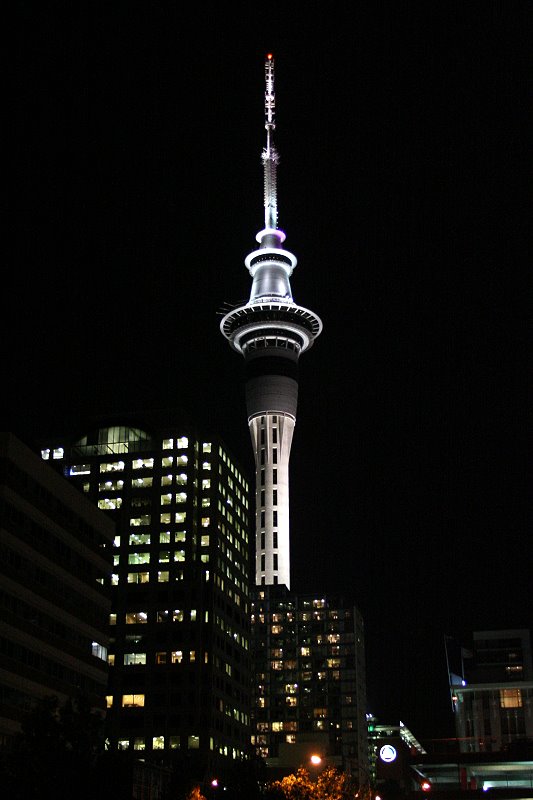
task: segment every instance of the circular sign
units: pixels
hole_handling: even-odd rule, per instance
[[[379,755],[382,761],[389,763],[395,760],[397,756],[397,752],[395,748],[389,744],[385,744],[387,745],[382,746],[379,752]]]

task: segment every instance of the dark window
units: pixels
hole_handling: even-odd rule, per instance
[[[276,526],[278,525],[278,514],[277,510],[274,510],[273,513],[273,525]]]

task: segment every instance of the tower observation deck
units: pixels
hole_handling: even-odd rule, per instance
[[[266,144],[262,154],[264,177],[264,228],[255,236],[259,246],[245,258],[245,264],[252,278],[251,294],[248,303],[233,309],[223,317],[219,327],[233,348],[244,356],[246,368],[246,404],[256,468],[256,526],[255,571],[257,585],[285,584],[290,589],[289,490],[289,459],[297,408],[298,384],[297,368],[300,354],[310,348],[322,329],[321,321],[317,314],[294,303],[289,280],[297,263],[296,257],[282,246],[287,237],[278,227],[277,186],[277,170],[279,156],[274,143],[275,117],[274,60],[270,53],[265,60],[265,118]]]

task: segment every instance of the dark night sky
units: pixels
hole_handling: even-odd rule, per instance
[[[343,593],[358,603],[366,620],[369,708],[385,721],[403,720],[418,737],[451,735],[443,643],[443,633],[531,625],[531,546],[526,534],[527,329],[526,324],[526,102],[527,2],[197,3],[193,12],[184,3],[146,2],[19,4],[14,40],[15,134],[9,157],[17,167],[12,203],[15,210],[2,352],[6,427],[26,436],[112,410],[179,406],[218,429],[245,465],[252,466],[242,387],[242,364],[218,332],[220,308],[248,298],[251,283],[243,262],[262,226],[263,60],[269,50],[276,58],[280,223],[299,262],[291,281],[295,300],[320,314],[325,331],[301,362],[299,413],[291,460],[292,588]]]

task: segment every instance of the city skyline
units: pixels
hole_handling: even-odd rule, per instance
[[[222,304],[243,301],[249,289],[241,263],[259,219],[263,57],[273,51],[282,88],[280,215],[302,269],[297,301],[319,313],[326,329],[300,370],[300,406],[290,466],[293,590],[333,592],[353,597],[366,622],[369,710],[388,722],[399,716],[418,738],[451,730],[443,637],[463,630],[530,627],[530,565],[525,535],[526,342],[522,296],[525,231],[523,5],[400,10],[395,6],[330,13],[310,9],[300,18],[297,5],[284,11],[282,25],[265,41],[259,9],[228,17],[213,7],[210,18],[154,7],[146,14],[108,9],[105,26],[76,9],[69,18],[34,9],[20,12],[15,132],[17,234],[4,339],[8,428],[33,434],[84,413],[152,406],[198,408],[253,474],[239,359],[232,358],[218,330]]]

